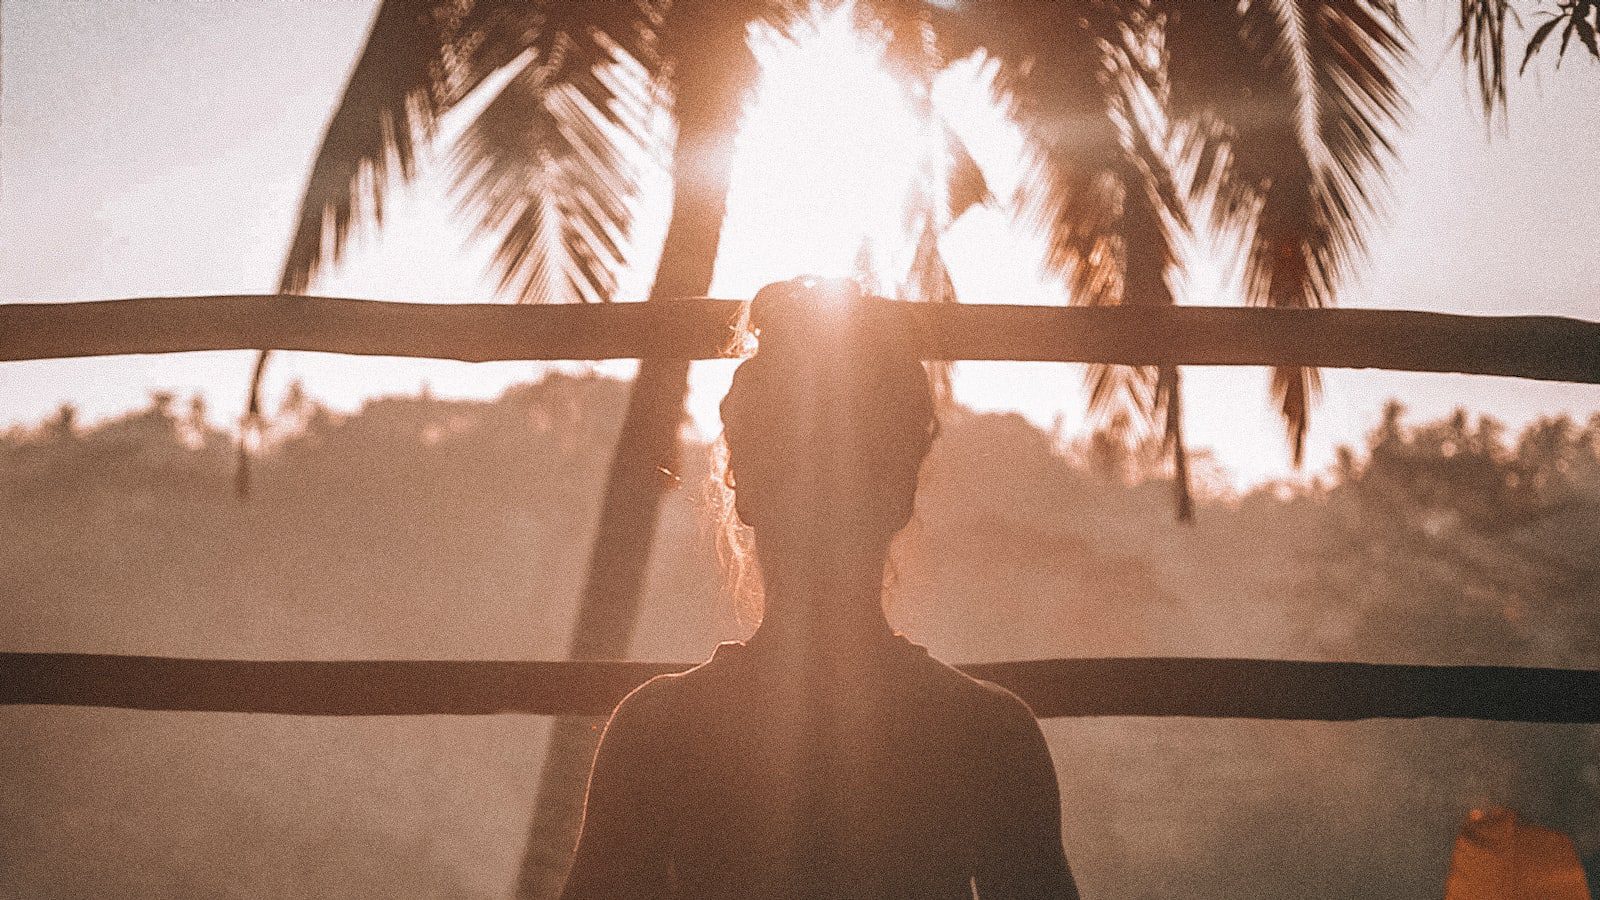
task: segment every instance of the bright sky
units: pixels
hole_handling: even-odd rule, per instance
[[[36,301],[267,291],[273,288],[307,167],[370,20],[373,2],[147,0],[119,4],[9,0],[0,23],[0,301]],[[1600,319],[1594,239],[1600,220],[1600,107],[1593,103],[1600,69],[1578,53],[1556,73],[1547,57],[1513,87],[1510,132],[1494,135],[1483,125],[1448,45],[1444,4],[1408,3],[1420,46],[1410,127],[1401,135],[1391,203],[1363,275],[1342,293],[1343,305],[1485,313],[1549,313]],[[872,61],[838,29],[800,48],[765,47],[766,79],[747,118],[714,294],[747,297],[764,283],[800,274],[847,273],[863,236],[896,221],[899,193],[917,158],[909,117]],[[153,390],[203,393],[218,423],[238,416],[252,360],[247,352],[0,364],[0,425],[35,421],[70,401],[92,420],[142,405]],[[345,266],[318,284],[318,293],[381,299],[493,301],[493,282],[483,275],[489,248],[467,243],[440,178],[427,178],[399,197],[391,228],[362,242]],[[1475,377],[1332,371],[1309,436],[1311,472],[1375,424],[1385,398],[1400,397],[1420,416],[1437,416],[1459,405],[1519,424],[1541,414],[1600,412],[1600,388]],[[1261,370],[1187,369],[1190,445],[1209,448],[1241,485],[1289,473],[1287,453]],[[485,396],[538,372],[534,363],[482,364],[283,354],[270,372],[270,394],[296,379],[336,409],[354,409],[367,396],[429,387],[442,396]],[[1063,303],[1060,292],[1037,278],[1036,252],[998,210],[980,210],[959,222],[943,243],[960,295],[968,302]],[[1039,423],[1084,429],[1080,366],[969,362],[958,370],[957,395],[971,406],[1020,410]],[[940,94],[1001,192],[1016,174],[1016,135],[982,106],[974,80],[953,76]],[[699,364],[690,405],[697,426],[711,434],[729,365]],[[1230,291],[1201,275],[1187,302],[1235,303]],[[659,240],[660,222],[640,228],[641,244]],[[626,293],[642,296],[642,276],[633,277]],[[603,370],[626,373],[632,364],[610,363]]]

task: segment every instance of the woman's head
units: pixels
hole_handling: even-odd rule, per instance
[[[734,490],[738,518],[765,539],[771,535],[886,545],[911,517],[919,470],[936,431],[933,397],[928,377],[902,319],[877,312],[852,283],[808,280],[769,285],[751,303],[750,324],[758,339],[758,352],[740,365],[721,407],[728,458],[727,482]]]

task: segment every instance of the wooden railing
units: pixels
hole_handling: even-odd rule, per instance
[[[566,305],[426,304],[269,295],[133,299],[95,302],[0,304],[0,361],[261,348],[472,361],[667,357],[701,359],[728,355],[743,303],[699,298],[644,304]],[[876,302],[869,314],[912,317],[926,358],[1171,365],[1305,366],[1477,374],[1600,384],[1600,323],[1545,316],[1494,317],[1386,310],[1278,310],[1205,307],[1070,308],[1002,305],[925,305]],[[619,662],[273,661],[211,660],[86,654],[4,653],[0,655],[0,704],[47,704],[156,710],[221,711],[305,715],[604,714],[629,690],[654,674],[683,670],[688,665]],[[1015,690],[1042,716],[1188,716],[1324,720],[1439,716],[1526,722],[1600,723],[1600,672],[1508,667],[1441,667],[1245,659],[1127,658],[984,663],[962,668]]]
[[[652,676],[689,669],[689,663],[453,661],[257,661],[84,654],[4,653],[0,655],[0,705],[43,704],[168,711],[197,711],[327,716],[536,714],[605,715],[631,689]],[[969,664],[958,668],[1013,690],[1042,718],[1097,716],[1161,716],[1334,721],[1386,718],[1446,717],[1503,721],[1562,723],[1600,723],[1600,671],[1474,666],[1431,666],[1245,659],[1156,657],[1036,660]]]
[[[670,357],[700,359],[726,355],[743,303],[708,299],[587,305],[425,304],[268,295],[129,299],[97,302],[0,304],[0,361],[258,348],[473,361]],[[1131,307],[1093,308],[971,304],[931,305],[882,302],[877,313],[918,319],[927,359],[1050,361],[1144,365],[1300,366],[1461,373],[1600,384],[1600,323],[1546,316],[1490,317],[1407,311],[1343,309],[1291,310],[1211,307]]]

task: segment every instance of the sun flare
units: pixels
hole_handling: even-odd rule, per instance
[[[900,239],[907,195],[913,186],[922,154],[920,126],[898,84],[881,68],[879,49],[853,26],[847,9],[816,16],[787,37],[767,31],[752,36],[762,73],[738,137],[731,192],[715,286],[718,296],[748,296],[765,284],[798,275],[853,276],[864,245],[872,241],[873,277],[892,286],[902,275]]]
[[[762,69],[737,137],[734,173],[713,288],[715,297],[749,297],[768,284],[800,275],[870,277],[873,289],[892,294],[910,270],[916,240],[905,225],[906,206],[928,159],[928,124],[917,116],[903,89],[883,68],[881,46],[857,28],[848,7],[812,17],[785,36],[765,29],[751,36]],[[941,234],[940,247],[963,302],[1064,303],[1064,295],[1039,274],[1043,251],[1039,236],[995,203],[969,211]],[[992,69],[975,60],[962,60],[939,75],[934,84],[934,111],[981,163],[994,196],[1009,197],[1024,174],[1025,146],[1021,131],[992,97]],[[1040,422],[1079,421],[1076,379],[1037,363],[1029,378],[1017,378],[1017,364],[967,363],[957,366],[955,392],[962,401],[980,408],[996,406],[993,396],[1039,409]],[[687,408],[702,438],[721,432],[717,408],[733,371],[725,362],[698,363]]]

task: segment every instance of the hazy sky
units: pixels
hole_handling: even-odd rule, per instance
[[[0,30],[0,301],[36,301],[267,291],[273,288],[309,160],[365,32],[374,3],[273,0],[78,2],[8,0]],[[1477,111],[1446,41],[1445,3],[1407,3],[1419,43],[1410,126],[1400,137],[1392,201],[1363,274],[1342,293],[1343,305],[1485,313],[1550,313],[1600,319],[1595,232],[1600,224],[1600,68],[1577,53],[1555,72],[1550,53],[1513,87],[1509,132],[1491,135]],[[893,211],[880,183],[915,151],[893,131],[897,111],[870,65],[840,57],[837,42],[808,56],[773,52],[763,98],[749,114],[715,294],[744,297],[769,280],[847,266],[860,232],[879,227]],[[204,394],[217,421],[230,421],[242,406],[251,353],[212,353],[0,364],[0,425],[36,420],[69,401],[93,419],[143,404],[152,389]],[[482,275],[487,252],[448,221],[451,205],[440,179],[427,179],[400,199],[394,225],[317,286],[317,293],[384,299],[494,301],[493,283]],[[1600,411],[1600,388],[1490,378],[1333,371],[1314,419],[1309,452],[1312,471],[1374,424],[1384,399],[1395,395],[1424,417],[1462,406],[1516,423],[1561,410],[1583,417]],[[1188,369],[1190,444],[1209,448],[1245,484],[1288,472],[1281,428],[1268,404],[1262,370]],[[469,364],[287,354],[271,372],[273,393],[295,378],[334,407],[350,409],[372,394],[416,390],[425,381],[441,396],[485,396],[539,371],[533,363]],[[1027,241],[1006,228],[1002,214],[987,210],[958,224],[945,246],[963,300],[1061,303],[1060,293],[1038,281]],[[1020,409],[1037,421],[1082,429],[1081,367],[1055,364],[964,364],[958,394],[977,407]],[[1012,137],[972,112],[964,121],[980,158],[1007,179]],[[705,364],[690,404],[701,429],[715,431],[714,405],[726,383],[727,365]],[[819,52],[835,74],[834,84],[806,78]],[[966,88],[958,81],[946,87],[957,104]],[[1237,302],[1225,292],[1191,302]]]

